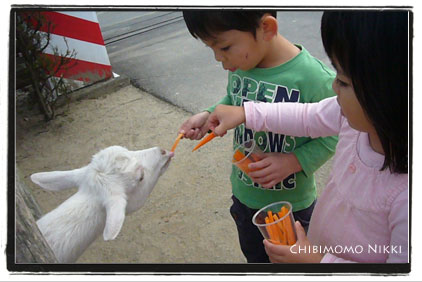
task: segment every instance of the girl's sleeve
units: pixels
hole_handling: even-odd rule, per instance
[[[248,102],[244,103],[245,114],[246,118],[246,127],[259,131],[269,131],[286,135],[301,137],[310,137],[314,138],[338,135],[343,121],[340,108],[335,97],[331,97],[316,103],[262,103]]]

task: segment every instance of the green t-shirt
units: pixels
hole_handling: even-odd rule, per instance
[[[251,208],[258,209],[270,203],[280,201],[289,201],[293,206],[294,211],[302,210],[310,206],[316,198],[316,186],[314,176],[314,172],[334,154],[337,141],[337,137],[316,138],[287,136],[270,132],[256,132],[247,128],[242,124],[236,128],[234,133],[233,148],[245,140],[254,139],[263,152],[273,152],[294,153],[298,159],[303,169],[302,171],[291,175],[278,184],[269,189],[262,188],[259,184],[253,183],[249,177],[233,165],[231,174],[232,192],[242,203]],[[302,50],[296,57],[281,65],[271,68],[257,68],[247,71],[238,70],[229,73],[227,91],[227,95],[215,105],[206,110],[212,112],[218,104],[242,106],[245,101],[258,101],[270,103],[285,102],[307,103],[316,102],[335,95],[331,86],[336,74],[320,61],[310,55],[308,51],[301,45],[296,45]]]

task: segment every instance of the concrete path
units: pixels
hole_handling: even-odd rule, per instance
[[[217,102],[226,92],[227,72],[222,69],[221,64],[215,61],[212,51],[200,41],[193,38],[189,33],[183,20],[182,13],[178,11],[110,11],[97,13],[112,66],[114,72],[130,77],[136,86],[190,112],[195,113]],[[292,42],[302,44],[312,54],[327,64],[330,64],[322,46],[319,29],[322,12],[304,11],[298,12],[284,11],[277,14],[280,33]]]

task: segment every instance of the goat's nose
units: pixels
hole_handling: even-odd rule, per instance
[[[166,155],[170,157],[173,157],[174,156],[174,152],[173,152],[166,150],[160,148],[161,153],[162,155]]]

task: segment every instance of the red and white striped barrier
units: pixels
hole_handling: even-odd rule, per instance
[[[70,11],[63,12],[47,11],[43,11],[42,14],[46,20],[52,22],[52,28],[50,31],[50,44],[44,51],[45,55],[54,57],[54,48],[57,48],[58,54],[65,54],[67,50],[76,52],[76,55],[69,64],[73,67],[57,72],[57,76],[62,76],[68,80],[72,81],[71,85],[73,89],[101,80],[107,79],[113,76],[112,70],[107,51],[103,39],[96,12]],[[40,31],[47,32],[47,27],[45,26]]]

